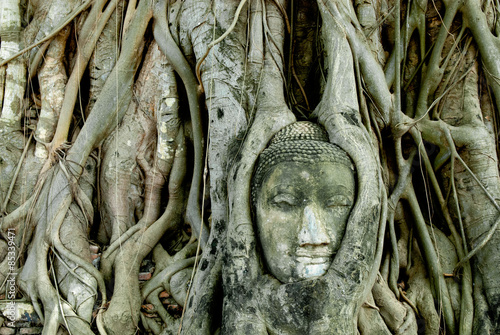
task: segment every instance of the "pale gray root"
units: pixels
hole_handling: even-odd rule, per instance
[[[120,22],[121,22],[124,9],[124,2],[119,2],[111,15],[98,39],[89,62],[89,75],[90,79],[89,96],[89,100],[85,110],[86,117],[92,109],[109,75],[113,69],[119,56],[121,47],[119,40],[121,36],[120,31]]]
[[[90,21],[92,18],[91,14],[88,16],[80,34],[81,39],[79,43],[71,69],[71,74],[68,79],[64,94],[64,98],[61,105],[61,109],[56,129],[52,140],[50,144],[50,150],[53,151],[57,149],[68,140],[68,134],[75,105],[78,95],[80,87],[80,83],[96,44],[107,22],[114,11],[119,0],[112,0],[101,14],[100,12],[99,19],[95,22]],[[85,28],[90,29],[90,25],[93,29],[85,37]]]
[[[369,335],[374,333],[382,335],[387,335],[392,334],[388,328],[381,315],[377,306],[376,306],[371,293],[367,298],[366,304],[363,304],[359,311],[358,320],[358,330],[361,335]]]
[[[28,27],[25,36],[26,47],[6,60],[0,63],[2,65],[27,53],[32,50],[31,56],[29,58],[29,67],[28,80],[31,80],[35,75],[42,60],[43,56],[51,41],[57,34],[71,23],[75,19],[80,16],[77,22],[86,16],[85,11],[91,4],[92,0],[86,0],[86,1],[75,7],[57,26],[53,27],[50,33],[43,38],[34,42],[35,34],[39,32],[38,28],[45,23],[45,19],[47,15],[48,9],[52,6],[52,2],[47,2],[40,10],[41,14],[34,17],[33,24]],[[71,61],[73,53],[70,52],[68,57]],[[83,12],[85,14],[78,16]]]
[[[415,235],[418,241],[421,253],[430,277],[430,281],[436,302],[440,306],[439,310],[442,314],[444,319],[447,331],[455,333],[456,321],[454,315],[448,288],[446,284],[439,258],[437,252],[432,243],[422,211],[418,202],[413,186],[410,184],[406,191],[405,197],[408,202],[414,221]]]
[[[380,310],[380,314],[391,332],[396,334],[400,334],[404,327],[403,326],[408,319],[412,318],[413,310],[407,308],[402,302],[398,301],[396,297],[383,278],[379,274],[372,289],[372,293],[375,304]],[[416,334],[416,318],[413,316],[414,321],[412,327],[407,328],[414,328]],[[411,333],[410,331],[405,333]]]
[[[47,254],[50,241],[46,235],[46,229],[51,230],[61,224],[71,203],[71,198],[67,176],[63,175],[59,167],[54,167],[46,172],[55,175],[45,186],[37,203],[47,210],[40,213],[35,238],[20,276],[20,286],[28,295],[35,306],[38,314],[45,317],[47,326],[43,331],[47,333],[55,332],[59,324],[67,322],[74,333],[91,333],[88,324],[75,316],[74,312],[66,312],[65,320],[58,311],[57,304],[61,303],[64,309],[72,310],[67,303],[60,301],[47,274]],[[114,71],[116,75],[110,77],[104,87],[101,95],[80,132],[72,148],[68,150],[66,160],[71,163],[71,169],[77,179],[90,153],[109,133],[113,123],[119,121],[130,100],[130,91],[137,66],[137,52],[139,52],[143,34],[152,15],[149,3],[142,1],[138,9],[138,14],[130,27],[131,34],[127,36],[123,52]],[[63,250],[64,246],[60,244],[56,249]],[[38,303],[39,299],[42,303],[43,309]],[[93,268],[89,264],[88,269]]]
[[[488,303],[484,294],[484,288],[482,282],[481,276],[477,274],[474,279],[474,313],[473,330],[473,334],[477,335],[486,334],[494,334],[495,328],[493,325],[489,316],[489,307]]]
[[[88,14],[82,16],[82,19],[79,20],[77,27],[78,27],[80,43],[87,40],[92,34],[95,34],[95,31],[98,25],[101,25],[102,29],[103,29],[102,23],[107,24],[104,22],[99,22],[102,16],[104,7],[105,7],[108,1],[106,0],[95,0]],[[71,64],[73,68],[75,59],[74,58]],[[103,21],[107,21],[111,18],[109,17]],[[114,12],[108,12],[108,14],[112,14]]]
[[[405,334],[409,335],[417,334],[418,328],[416,313],[408,303],[398,301],[381,276],[379,274],[372,290],[367,300],[360,310],[358,318],[358,328],[362,334]]]
[[[498,218],[500,212],[493,204],[486,194],[463,166],[456,166],[455,177],[463,222],[468,243],[471,249],[481,242],[482,237],[492,226]],[[486,187],[488,192],[496,199],[500,193],[500,186],[495,146],[493,138],[484,128],[471,127],[470,129],[461,129],[456,132],[463,130],[470,134],[461,134],[469,138],[468,143],[462,147],[461,156],[473,172]],[[487,244],[477,252],[475,257],[477,269],[482,276],[486,295],[494,320],[500,320],[500,287],[497,280],[500,270],[498,266],[498,250],[500,235],[498,229]]]
[[[443,272],[443,276],[447,276],[445,280],[450,294],[451,305],[455,314],[455,319],[460,320],[461,296],[460,286],[451,275],[455,267],[459,260],[457,256],[456,250],[453,244],[443,232],[435,227],[430,227],[429,225],[428,229],[432,239],[432,241],[437,252]]]
[[[451,35],[442,27],[437,27],[429,30],[429,34],[436,35],[433,53],[439,46],[445,54],[445,58],[439,53],[435,56],[431,56],[431,65],[429,69],[435,69],[427,77],[425,86],[428,91],[429,97],[436,98],[429,107],[419,107],[417,113],[421,115],[427,111],[435,118],[439,118],[452,125],[464,125],[471,122],[481,127],[481,112],[478,108],[468,108],[478,104],[477,91],[479,86],[477,78],[477,67],[474,63],[477,56],[476,49],[469,44],[471,39],[465,40],[465,47],[458,49],[454,43],[461,39],[464,28]],[[443,188],[438,182],[433,171],[439,169],[446,164],[455,145],[451,144],[452,140],[447,140],[443,128],[447,128],[445,123],[435,123],[432,129],[428,128],[427,121],[421,121],[425,124],[424,138],[439,146],[439,152],[433,163],[434,169],[424,151],[423,155],[426,169],[430,174],[433,188],[438,196],[446,222],[453,234],[452,239],[458,254],[461,258],[465,257],[464,242],[459,233],[461,224],[455,213],[453,220],[449,212],[456,212],[457,205],[454,194],[446,204],[441,189],[450,192],[449,167],[445,167]],[[472,330],[473,307],[472,296],[472,282],[470,265],[466,265],[462,274],[462,303],[459,321],[460,333],[471,334]],[[457,317],[457,308],[452,290],[448,285],[448,290],[451,295],[451,305]],[[409,130],[417,143],[423,141],[418,136],[414,136],[416,129]],[[445,17],[446,25],[450,25],[450,17]],[[437,12],[433,20],[440,20]],[[467,111],[463,108],[468,104]],[[454,8],[449,8],[452,14]],[[442,43],[446,38],[446,43]],[[440,138],[442,142],[436,139]]]
[[[411,265],[410,256],[410,249],[409,245],[411,237],[409,226],[404,216],[403,204],[399,201],[396,206],[394,218],[395,224],[398,229],[399,233],[398,244],[399,264],[399,268],[402,269],[406,268]]]
[[[455,158],[454,177],[463,227],[469,250],[478,245],[497,220],[500,212],[497,205],[489,198],[498,199],[500,192],[500,178],[497,165],[498,161],[493,134],[489,132],[482,120],[481,106],[478,94],[478,65],[472,57],[473,52],[469,51],[468,61],[469,69],[462,84],[450,91],[451,96],[450,103],[456,102],[453,96],[457,97],[462,106],[460,117],[455,119],[445,108],[441,113],[442,122],[437,125],[431,121],[422,122],[423,137],[436,144],[442,133],[450,133],[453,143],[449,144],[458,147],[458,153],[482,185],[479,184],[465,167]],[[500,287],[497,279],[499,275],[498,258],[499,253],[498,249],[500,234],[497,230],[487,244],[478,251],[474,257],[477,271],[481,274],[486,297],[489,304],[493,325],[500,321]],[[442,170],[444,181],[444,189],[450,188],[451,170],[448,163]],[[458,217],[454,200],[450,198],[449,206],[454,217]],[[436,127],[441,127],[444,131],[435,132]],[[454,148],[450,148],[451,152],[456,152]]]
[[[169,285],[170,285],[170,292],[172,296],[175,300],[180,306],[185,307],[185,303],[187,298],[188,291],[190,284],[191,275],[193,268],[187,268],[178,272],[171,277]]]
[[[42,106],[38,120],[35,136],[37,141],[35,155],[42,160],[48,158],[48,151],[46,145],[51,141],[54,134],[63,100],[65,87],[67,80],[66,70],[64,64],[64,55],[66,44],[70,31],[70,27],[66,27],[55,37],[48,48],[43,65],[39,71],[38,76],[39,81]]]
[[[155,275],[161,272],[168,267],[180,262],[184,262],[186,259],[191,258],[196,255],[196,251],[198,248],[198,243],[194,243],[194,239],[192,237],[191,240],[179,251],[174,256],[170,256],[161,245],[157,245],[153,250],[153,260],[155,263]],[[164,281],[163,286],[172,297],[176,300],[178,304],[184,307],[185,304],[189,286],[190,286],[191,276],[193,269],[192,267],[188,267],[181,270],[172,271],[172,276],[169,275],[168,281]],[[143,293],[145,288],[143,286]]]
[[[2,84],[3,94],[0,100],[1,107],[0,122],[13,130],[21,130],[21,119],[23,115],[23,102],[26,80],[26,66],[24,58],[19,58],[12,61],[6,66],[6,70],[1,70],[0,75],[1,76],[0,83]],[[0,5],[0,12],[2,16],[0,23],[0,37],[1,41],[0,48],[0,60],[5,60],[22,49],[21,18],[21,9],[18,1],[14,0],[4,0]],[[0,131],[6,128],[3,126]]]
[[[249,93],[246,89],[245,82],[248,77],[245,61],[246,11],[243,9],[235,29],[223,41],[213,47],[201,67],[201,77],[205,93],[205,101],[209,114],[208,166],[210,177],[210,182],[211,208],[211,221],[210,234],[190,291],[190,299],[184,318],[185,332],[195,328],[202,332],[195,324],[206,329],[212,328],[211,323],[216,324],[220,321],[210,319],[214,309],[220,308],[221,300],[214,293],[220,283],[220,259],[228,220],[227,177],[229,168],[236,156],[245,134],[249,109],[247,102]],[[181,8],[180,23],[183,28],[181,39],[190,39],[194,55],[198,60],[205,54],[208,43],[216,39],[227,30],[231,23],[238,3],[233,1],[215,1],[212,8],[210,2],[190,1],[184,3]],[[214,36],[213,26],[215,21],[218,29]],[[199,20],[204,23],[198,25]],[[198,26],[191,30],[194,25]]]
[[[6,241],[2,240],[0,240],[0,259],[2,259],[2,260],[7,256],[8,250],[8,243]]]
[[[443,62],[443,54],[446,52],[445,47],[448,45],[446,40],[451,40],[449,31],[459,8],[461,4],[461,1],[453,1],[446,4],[446,10],[444,15],[439,15],[439,20],[443,23],[439,26],[439,30],[433,41],[433,46],[426,68],[425,74],[420,85],[416,107],[415,117],[420,118],[422,117],[427,118],[426,114],[429,112],[430,100],[433,100],[437,88],[443,78],[444,68],[446,65],[446,61]],[[451,47],[451,52],[454,50]]]
[[[481,2],[476,0],[464,0],[460,10],[463,16],[464,23],[470,30],[478,47],[481,54],[482,63],[486,71],[488,80],[488,84],[492,91],[495,99],[496,105],[500,107],[500,85],[497,79],[500,78],[500,47],[498,43],[498,35],[495,36],[496,31],[492,32],[488,24],[486,13],[482,10]]]
[[[139,315],[141,303],[138,280],[137,279],[139,272],[137,261],[129,262],[133,264],[123,264],[125,258],[133,260],[139,256],[134,253],[118,253],[116,260],[119,262],[115,268],[114,275],[119,279],[115,288],[109,307],[103,314],[103,324],[107,334],[133,334],[137,331],[139,324]]]
[[[357,199],[350,216],[344,239],[333,263],[328,274],[336,287],[332,294],[333,306],[331,311],[338,311],[335,324],[331,326],[334,332],[354,333],[356,325],[353,321],[372,286],[381,261],[376,254],[378,242],[377,236],[381,214],[381,206],[385,196],[381,191],[383,185],[378,167],[379,163],[378,154],[368,133],[361,122],[354,73],[353,51],[357,55],[356,48],[365,45],[356,35],[344,34],[344,30],[354,29],[350,24],[339,26],[339,19],[346,20],[337,10],[337,3],[319,0],[318,3],[323,21],[322,34],[326,52],[325,68],[327,72],[327,81],[324,94],[314,113],[328,131],[331,142],[338,145],[349,154],[355,165],[357,173]],[[353,272],[357,274],[346,280],[340,274]],[[386,106],[384,111],[388,113],[390,106]],[[348,7],[342,6],[343,10],[349,11]],[[345,296],[338,291],[346,291]],[[362,44],[355,45],[356,40]],[[387,94],[383,99],[390,98]],[[338,13],[335,18],[332,13]]]
[[[140,152],[144,149],[143,144],[147,143],[146,134],[155,134],[155,126],[152,119],[145,115],[141,109],[137,108],[136,102],[132,102],[120,125],[114,133],[109,136],[103,147],[104,154],[101,178],[102,194],[101,213],[103,220],[99,229],[99,242],[107,244],[118,244],[120,249],[125,240],[124,234],[135,225],[139,218],[143,217],[146,203],[150,205],[143,196],[145,186],[141,176],[141,170],[137,160],[139,155],[152,153],[151,147],[144,153]],[[101,256],[101,270],[105,277],[111,279],[112,275],[112,269],[116,253],[108,251]]]
[[[141,321],[144,327],[145,331],[150,332],[151,332],[155,335],[157,335],[161,333],[162,331],[161,326],[153,319],[146,317],[142,312],[140,315]]]
[[[155,263],[155,273],[160,272],[175,261],[185,259],[194,256],[196,253],[197,248],[197,244],[192,237],[191,240],[179,251],[173,256],[169,255],[162,246],[161,244],[156,245],[153,250],[152,254],[153,258],[153,262]]]
[[[178,274],[185,274],[174,288],[175,290],[180,292],[180,295],[172,296],[177,300],[179,305],[183,306],[187,295],[188,283],[191,277],[192,267],[195,262],[195,256],[185,260],[181,258],[174,260],[177,257],[172,257],[172,260],[169,265],[160,272],[155,271],[155,275],[142,289],[142,296],[146,298],[150,303],[154,305],[156,311],[165,325],[162,333],[169,334],[178,330],[182,319],[176,319],[167,312],[159,298],[159,294],[164,290],[170,294],[172,294],[170,283],[172,282],[171,278]],[[193,249],[188,246],[183,250]],[[181,251],[181,255],[186,253]],[[182,303],[178,302],[182,299]]]
[[[271,305],[270,300],[272,293],[256,282],[260,279],[265,279],[256,250],[256,238],[252,223],[250,208],[250,184],[254,166],[259,154],[265,147],[273,134],[285,126],[295,121],[295,118],[286,105],[284,99],[281,56],[283,55],[284,27],[283,17],[274,3],[265,2],[268,24],[271,34],[268,38],[273,38],[276,44],[270,42],[261,47],[265,50],[263,66],[262,84],[257,96],[257,107],[255,117],[239,154],[238,161],[230,171],[228,182],[229,210],[229,222],[226,242],[228,259],[223,266],[223,285],[224,295],[222,329],[221,334],[267,334],[266,330],[272,321],[263,319],[263,315],[272,318],[267,312]],[[273,311],[274,316],[278,318],[284,315],[277,311]],[[267,301],[261,304],[261,298]],[[207,334],[206,330],[202,333]]]
[[[67,259],[62,255],[54,259],[54,265],[58,282],[59,295],[65,299],[71,306],[74,311],[84,320],[90,323],[91,321],[94,304],[97,297],[97,284],[95,278],[73,262]],[[84,219],[77,205],[72,204],[69,209],[63,225],[60,230],[61,238],[68,240],[68,235],[71,236],[70,243],[66,242],[66,247],[72,252],[78,255],[90,264],[91,262],[89,247],[87,236],[81,226],[86,224]]]
[[[402,36],[401,50],[404,51],[410,44],[411,38],[416,28],[418,31],[421,45],[420,48],[425,47],[425,15],[427,7],[427,0],[412,1],[409,14],[402,23],[401,38]],[[396,54],[394,50],[387,61],[384,71],[386,80],[388,87],[392,87],[395,79],[395,70]],[[403,61],[404,52],[400,52],[400,57],[399,62]]]
[[[75,334],[91,334],[90,325],[76,314],[68,303],[60,297],[59,293],[53,285],[49,277],[49,269],[47,264],[49,249],[51,245],[51,231],[60,227],[72,202],[68,178],[59,167],[49,171],[38,201],[39,204],[44,204],[45,211],[40,211],[38,215],[33,218],[37,223],[34,240],[28,253],[28,258],[19,276],[18,281],[21,289],[29,298],[34,305],[35,310],[44,322],[44,334],[50,334],[55,333],[60,325],[67,327]],[[48,203],[56,205],[47,207]]]
[[[72,11],[79,2],[78,0],[71,0],[67,1],[63,0],[53,0],[49,2],[50,6],[47,11],[46,15],[44,17],[40,17],[40,22],[36,22],[36,26],[31,29],[39,28],[36,31],[36,35],[34,39],[27,39],[31,43],[41,40],[47,36],[52,32],[54,28],[58,27],[62,23]],[[30,59],[35,55],[38,50],[38,46],[37,48],[32,49]],[[39,13],[42,14],[43,12]]]
[[[112,243],[136,222],[136,214],[143,212],[143,200],[141,196],[143,189],[140,169],[137,163],[137,157],[146,132],[155,132],[154,121],[138,108],[136,102],[131,102],[121,124],[105,141],[102,148],[103,153],[101,179],[102,195],[101,211],[103,219],[100,229],[99,241]]]
[[[130,24],[130,22],[136,10],[137,2],[137,0],[130,0],[127,5],[126,12],[124,13],[123,24],[123,32],[125,33],[128,28]]]
[[[38,277],[37,282],[41,300],[44,306],[45,314],[45,320],[42,334],[52,335],[56,333],[60,326],[63,326],[70,330],[72,334],[79,335],[89,335],[93,334],[89,324],[76,315],[69,304],[62,300],[58,293],[52,285],[48,275],[48,268],[45,266],[40,266],[37,273]],[[48,244],[42,242],[38,255],[37,260],[39,263],[46,264],[47,260]]]
[[[30,144],[17,178],[12,192],[8,200],[9,200],[5,209],[8,214],[2,218],[1,225],[4,233],[10,228],[14,228],[16,232],[15,244],[25,251],[31,240],[31,239],[36,222],[28,218],[34,217],[39,209],[33,206],[35,200],[38,193],[39,187],[35,186],[38,179],[38,175],[42,167],[42,163],[34,154],[34,146]],[[6,141],[5,144],[9,149],[8,153],[13,154],[12,149],[16,144],[12,145],[12,142]],[[4,186],[0,181],[0,187]],[[10,167],[5,170],[9,171]],[[1,156],[2,160],[5,156]],[[4,273],[0,269],[0,273]]]
[[[353,4],[360,27],[366,38],[366,42],[376,61],[383,67],[386,62],[386,56],[382,45],[381,28],[382,22],[379,22],[382,18],[381,12],[382,8],[382,1],[378,0],[355,0]]]
[[[246,13],[242,13],[235,29],[220,43],[213,47],[202,67],[202,80],[205,91],[205,99],[209,114],[209,124],[208,162],[210,177],[210,192],[211,198],[212,228],[217,230],[210,235],[211,250],[216,250],[227,226],[227,178],[229,168],[233,163],[244,139],[248,123],[247,107],[248,94],[245,89],[244,83],[247,75],[245,67],[245,46],[242,42],[246,36]],[[237,4],[231,1],[222,0],[215,1],[216,25],[225,31],[231,22]],[[208,29],[202,33],[201,29],[192,35],[193,48],[197,58],[201,57],[205,51],[204,40],[214,40],[212,29]],[[205,255],[206,262],[213,263],[214,259],[209,256],[210,252]],[[211,28],[212,24],[208,24],[206,28]],[[200,279],[204,276],[200,274]]]
[[[152,8],[147,5],[140,3],[139,5],[137,15],[133,20],[130,29],[126,35],[121,54],[119,59],[103,88],[100,95],[73,145],[68,151],[67,160],[72,161],[81,166],[83,165],[91,151],[99,145],[111,132],[121,120],[127,109],[132,97],[132,89],[134,76],[138,66],[138,55],[142,51],[143,35],[152,14]]]
[[[20,42],[19,33],[21,29],[21,16],[19,2],[14,0],[8,0],[10,1],[5,1],[0,4],[0,37],[1,41],[0,48],[0,62],[7,59],[21,49]],[[7,66],[0,66],[0,117],[4,102],[4,98],[9,97],[5,95],[6,81],[6,74]],[[16,67],[19,67],[19,61],[17,64],[13,64],[12,70],[16,71]],[[23,89],[22,94],[24,91],[24,87],[20,87]],[[11,92],[10,95],[11,95],[16,92]],[[12,108],[9,105],[8,108]]]
[[[440,316],[441,308],[437,311],[434,303],[434,299],[426,268],[419,251],[415,239],[413,242],[412,263],[412,267],[406,272],[409,278],[407,282],[409,287],[406,296],[417,308],[420,316],[425,322],[425,335],[440,335]],[[419,325],[421,329],[423,327]]]
[[[254,117],[256,109],[256,103],[255,99],[261,88],[262,77],[263,73],[264,53],[265,47],[264,38],[265,40],[263,24],[263,9],[264,1],[253,0],[248,3],[249,8],[248,23],[249,29],[246,40],[248,45],[247,66],[248,77],[246,75],[245,86],[248,90],[248,104],[250,119]]]
[[[172,67],[180,77],[184,85],[186,92],[191,120],[191,125],[193,140],[194,160],[193,175],[188,198],[188,202],[186,212],[186,221],[189,223],[201,242],[200,245],[202,249],[207,243],[209,231],[204,222],[199,198],[202,193],[203,166],[205,153],[204,152],[204,141],[201,114],[200,100],[202,92],[202,87],[199,87],[195,76],[188,62],[171,34],[169,25],[166,0],[161,0],[156,4],[154,14],[154,23],[153,32],[156,41]]]
[[[140,94],[138,101],[138,108],[147,111],[148,115],[154,115],[156,118],[156,128],[157,132],[156,147],[154,162],[154,166],[166,177],[169,173],[174,160],[177,144],[176,139],[181,129],[181,121],[179,115],[179,96],[177,90],[177,81],[172,67],[160,50],[156,42],[153,42],[146,56],[145,62],[150,68],[144,71],[142,77],[136,83],[137,90]]]
[[[114,125],[119,122],[127,109],[130,102],[134,75],[138,65],[138,60],[137,53],[141,51],[142,37],[148,22],[148,18],[151,14],[151,8],[144,4],[139,7],[141,17],[134,20],[129,32],[125,39],[127,43],[124,43],[122,53],[112,73],[107,80],[95,105],[73,146],[68,152],[67,159],[81,165],[85,163],[85,161],[90,153],[102,140],[108,136]]]
[[[8,125],[0,123],[0,134],[0,157],[2,160],[0,171],[0,211],[8,215],[2,219],[2,223],[3,229],[12,228],[16,228],[16,245],[21,246],[21,237],[24,237],[24,242],[27,246],[31,238],[34,222],[28,222],[26,226],[23,223],[24,219],[35,209],[32,205],[34,198],[33,192],[38,178],[38,174],[42,166],[42,162],[34,156],[34,147],[33,142],[30,137],[26,138],[20,131],[10,131]]]
[[[162,289],[163,288],[159,288],[153,292],[149,296],[148,301],[153,304],[158,315],[159,315],[162,322],[165,325],[160,333],[164,334],[175,334],[179,328],[180,323],[181,319],[177,319],[170,315],[164,307],[158,296]]]
[[[142,287],[141,292],[143,299],[147,298],[151,294],[159,288],[169,288],[169,283],[173,275],[182,270],[189,267],[193,266],[195,262],[195,256],[187,259],[182,260],[182,259],[172,263],[170,266],[168,266],[161,271],[155,273],[155,275]]]
[[[87,207],[82,208],[74,203],[70,206],[65,218],[58,233],[63,245],[71,252],[90,264],[92,260],[90,256],[90,246],[88,238],[93,218],[93,210],[92,206],[88,206],[92,199],[96,182],[96,163],[94,159],[89,159],[79,180],[79,184],[85,197],[87,197]],[[90,323],[92,318],[92,313],[95,302],[97,298],[97,281],[92,275],[64,255],[58,253],[58,257],[54,260],[55,271],[58,283],[58,288],[65,299],[82,319]]]
[[[134,225],[138,218],[143,218],[143,213],[148,211],[145,204],[151,209],[159,210],[160,194],[153,195],[147,189],[152,186],[161,193],[161,186],[170,171],[178,142],[179,128],[180,122],[178,118],[178,100],[174,75],[156,43],[152,43],[146,55],[141,72],[136,83],[135,95],[137,99],[131,103],[127,112],[120,126],[108,138],[102,147],[104,153],[101,176],[102,194],[101,214],[103,219],[100,228],[98,237],[99,241],[107,243],[122,243],[123,234]],[[103,255],[101,263],[102,270],[106,277],[110,277],[114,256],[108,252]],[[141,179],[141,168],[149,181],[144,185]],[[143,199],[142,193],[145,188],[149,199]],[[156,133],[160,134],[156,140]]]
[[[331,27],[326,30],[324,29],[322,33],[326,49],[326,57],[325,68],[328,72],[329,67],[333,65],[328,59],[334,55],[328,55],[334,42],[331,37],[330,32],[337,31],[336,33],[346,37],[348,44],[342,47],[350,52],[349,61],[353,62],[352,57],[359,66],[359,71],[363,79],[366,91],[371,97],[376,108],[376,118],[379,128],[382,129],[389,123],[393,113],[394,108],[392,100],[393,98],[387,86],[384,74],[380,64],[371,51],[370,43],[366,39],[364,34],[356,17],[355,11],[350,1],[320,0],[318,3],[323,20],[328,20]],[[350,84],[345,87],[340,83],[333,84],[337,96],[341,96],[346,95],[351,97],[357,86]],[[350,81],[355,73],[351,64],[351,67],[342,69],[342,70]],[[355,106],[357,110],[359,108],[356,100]],[[347,97],[346,101],[352,99]],[[342,84],[346,79],[341,80]],[[327,88],[325,91],[331,90]]]
[[[0,67],[0,111],[3,105],[4,90],[5,86],[5,78],[6,68],[7,67],[4,66]]]
[[[11,194],[10,199],[6,199],[9,189],[14,178],[17,167],[22,156],[23,151],[26,144],[26,139],[20,131],[12,130],[10,122],[6,123],[0,120],[0,156],[2,160],[0,172],[0,204],[1,208],[7,200],[7,207],[1,209],[8,213],[13,211],[20,205],[27,196],[23,191],[23,189],[14,189]],[[21,183],[22,179],[17,181]]]
[[[114,267],[115,289],[109,308],[103,315],[103,323],[108,332],[117,333],[134,333],[139,324],[139,311],[142,299],[137,278],[142,259],[152,250],[166,230],[177,228],[181,218],[180,213],[184,208],[181,186],[185,171],[185,154],[184,133],[179,126],[177,97],[175,80],[167,62],[155,43],[152,43],[148,52],[136,86],[137,103],[132,104],[121,125],[115,133],[125,144],[135,148],[134,152],[122,151],[122,159],[115,160],[134,167],[138,163],[145,174],[144,187],[144,205],[143,212],[137,225],[142,228],[135,234],[122,241],[121,237],[126,229],[113,225],[114,233],[111,237],[111,242],[120,243],[119,251],[103,254],[102,259],[103,271],[109,274]],[[165,212],[158,220],[162,187],[169,175],[169,202]],[[116,213],[123,212],[123,204],[114,201],[109,208]],[[155,144],[157,124],[164,140],[161,144]],[[115,180],[127,189],[131,184],[126,180]],[[121,150],[122,145],[115,146],[110,140],[108,149]],[[130,225],[137,221],[133,216],[123,222]],[[110,151],[110,158],[115,161],[114,151]],[[134,133],[134,141],[130,141],[130,135]],[[113,200],[107,193],[106,199]],[[129,209],[129,215],[135,215]],[[129,135],[122,137],[123,132]],[[123,169],[126,175],[128,169]],[[115,197],[122,193],[116,193]]]
[[[30,45],[35,39],[40,29],[51,6],[53,0],[45,1],[38,3],[35,7],[31,1],[32,7],[27,9],[33,15],[30,15],[30,20],[28,24],[23,31],[23,39],[26,45]]]
[[[103,323],[109,334],[133,334],[138,326],[141,300],[141,295],[137,278],[141,261],[153,248],[167,230],[177,228],[181,221],[184,208],[184,198],[181,186],[185,175],[186,163],[185,150],[182,131],[180,137],[175,159],[169,178],[168,188],[169,192],[169,200],[166,210],[158,220],[151,222],[146,222],[142,220],[136,224],[148,229],[140,231],[123,243],[114,260],[115,276],[115,290],[108,310],[103,313]]]
[[[177,149],[183,135],[183,129],[180,125],[179,110],[176,81],[174,73],[170,65],[156,43],[152,43],[150,48],[151,52],[150,58],[145,58],[153,67],[140,72],[147,76],[141,79],[137,88],[139,109],[145,111],[146,115],[153,116],[153,126],[157,131],[146,132],[137,160],[145,175],[144,196],[145,207],[141,221],[152,222],[156,220],[160,214],[161,206],[161,194],[162,188],[169,176]]]
[[[6,280],[8,279],[8,275],[10,271],[10,267],[8,263],[9,261],[7,255],[7,242],[0,240],[2,244],[1,246],[5,253],[5,255],[2,255],[0,263],[0,277],[1,283],[5,283],[5,284],[0,285],[0,289],[4,290],[6,289]]]
[[[155,264],[155,272],[154,276],[173,264],[177,262],[185,260],[186,258],[194,256],[196,253],[197,247],[197,243],[188,242],[187,245],[173,256],[169,256],[160,244],[157,244],[153,250],[153,260]],[[168,282],[165,282],[163,286],[168,293],[173,297],[180,306],[184,307],[186,301],[188,290],[190,285],[191,275],[193,270],[192,266],[181,270],[172,275]],[[143,293],[145,288],[143,286]]]

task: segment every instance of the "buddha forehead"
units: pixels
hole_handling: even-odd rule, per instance
[[[297,122],[285,128],[276,134],[270,142],[270,144],[261,154],[257,163],[252,183],[252,201],[255,205],[255,200],[263,181],[270,172],[275,170],[276,166],[280,166],[284,163],[294,167],[303,169],[303,174],[307,175],[307,170],[314,170],[319,163],[329,163],[342,165],[346,167],[354,173],[354,166],[346,152],[336,145],[329,143],[327,133],[319,126],[309,122]],[[293,173],[290,177],[295,177],[297,173]]]
[[[339,193],[353,193],[355,188],[354,181],[354,171],[351,166],[337,162],[324,161],[326,162],[318,162],[313,164],[301,162],[281,162],[275,165],[268,170],[263,178],[260,191],[257,196],[265,190],[272,193],[283,192],[302,193],[304,196],[308,194]]]

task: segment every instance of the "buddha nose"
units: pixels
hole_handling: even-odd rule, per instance
[[[321,216],[320,216],[317,208],[313,205],[309,205],[304,208],[301,231],[299,233],[299,246],[313,245],[314,246],[327,245],[331,243],[331,240],[329,236]]]

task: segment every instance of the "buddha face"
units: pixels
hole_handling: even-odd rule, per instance
[[[283,283],[287,283],[320,277],[326,273],[342,241],[349,215],[355,201],[355,179],[352,169],[340,163],[323,162],[312,165],[307,163],[283,162],[276,165],[264,178],[256,200],[256,224],[265,262],[270,273]]]

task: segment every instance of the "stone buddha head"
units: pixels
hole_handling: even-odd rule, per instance
[[[319,126],[310,122],[297,122],[284,128],[273,137],[268,146],[259,157],[252,182],[252,200],[255,217],[256,230],[265,265],[269,273],[283,283],[289,283],[321,277],[327,272],[339,248],[345,232],[350,213],[356,198],[356,185],[354,165],[346,152],[336,145],[329,143],[327,133]]]

